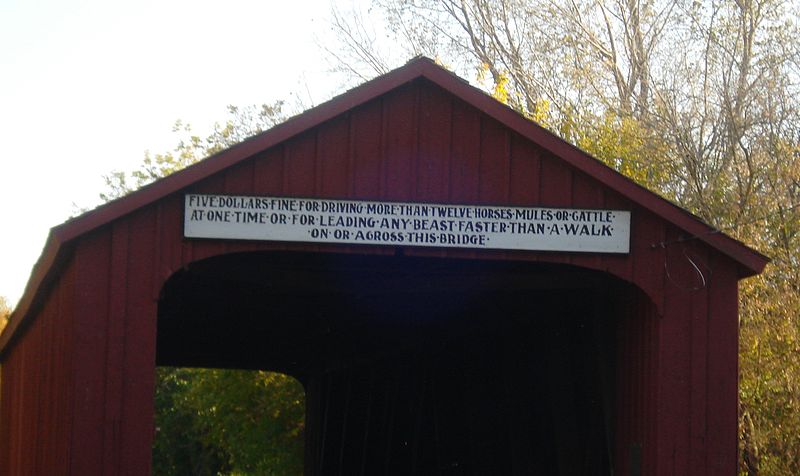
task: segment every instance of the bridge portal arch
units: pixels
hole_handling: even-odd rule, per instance
[[[615,431],[619,418],[644,419],[627,409],[632,397],[620,383],[647,377],[630,373],[651,367],[647,354],[633,355],[632,349],[645,345],[650,315],[639,312],[653,305],[641,290],[606,273],[560,264],[413,257],[291,252],[252,252],[220,255],[189,264],[166,280],[159,297],[156,363],[160,365],[274,370],[294,376],[304,384],[307,399],[306,474],[374,474],[391,468],[390,474],[470,474],[542,471],[548,474],[600,474],[609,471],[623,436]]]

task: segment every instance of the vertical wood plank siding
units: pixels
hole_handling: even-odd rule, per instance
[[[434,84],[420,78],[260,153],[226,170],[76,239],[73,259],[57,279],[35,318],[2,361],[0,474],[148,474],[152,433],[157,298],[162,284],[171,274],[197,260],[230,252],[256,250],[294,250],[370,254],[394,253],[394,247],[342,246],[319,244],[186,240],[182,239],[183,192],[273,195],[475,204],[628,209],[633,212],[630,256],[557,253],[405,248],[406,255],[532,261],[572,264],[603,271],[634,284],[643,292],[632,306],[622,306],[617,348],[615,474],[697,475],[734,474],[736,457],[737,315],[735,263],[700,243],[664,249],[653,245],[679,237],[681,231],[570,166]],[[440,380],[419,389],[374,390],[372,401],[309,401],[309,406],[345,405],[349,426],[340,429],[353,436],[377,418],[416,424],[411,409],[388,397],[405,391],[408,398],[439,402]],[[324,438],[306,451],[349,462],[373,457],[369,447],[392,437],[365,433],[361,456],[343,455],[347,448],[327,447]],[[397,381],[355,377],[316,385],[395,385]],[[687,256],[708,270],[706,286],[695,290],[697,277],[687,265]],[[473,409],[493,403],[485,400],[477,387],[466,392],[463,403]],[[499,370],[492,385],[503,387],[506,376]],[[457,451],[440,440],[439,452]],[[346,397],[347,389],[320,394]],[[343,474],[359,474],[360,468],[346,467]],[[445,408],[437,410],[437,418],[449,418]],[[324,422],[328,429],[343,422]],[[408,461],[424,461],[423,454]]]
[[[74,260],[65,266],[58,285],[51,289],[39,311],[39,316],[26,330],[25,337],[7,355],[0,369],[2,380],[0,391],[0,474],[8,475],[25,474],[66,474],[71,456],[71,433],[73,420],[74,348],[71,309],[74,303],[75,273]]]

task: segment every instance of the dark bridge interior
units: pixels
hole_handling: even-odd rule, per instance
[[[285,253],[254,253],[223,256],[196,263],[171,277],[162,291],[159,307],[157,357],[159,365],[257,369],[281,371],[302,380],[307,394],[306,474],[374,475],[379,474],[492,475],[496,474],[609,475],[612,465],[617,318],[632,290],[606,275],[563,265],[405,257]]]

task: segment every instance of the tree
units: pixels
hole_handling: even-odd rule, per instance
[[[791,0],[722,0],[711,2],[680,0],[546,0],[373,0],[368,18],[384,20],[382,24],[358,25],[361,15],[338,11],[332,26],[340,39],[337,57],[360,79],[391,69],[394,59],[423,53],[479,84],[509,105],[636,180],[702,217],[714,226],[770,255],[774,261],[764,274],[741,285],[741,353],[740,470],[746,474],[800,475],[800,361],[800,148],[800,47],[797,41],[800,5]]]
[[[738,211],[748,209],[762,181],[757,154],[774,157],[775,145],[753,139],[764,138],[797,140],[792,134],[797,122],[797,86],[791,82],[800,72],[795,38],[797,13],[788,2],[765,0],[757,2],[726,1],[711,3],[673,1],[613,2],[562,0],[531,2],[520,0],[375,0],[372,7],[383,11],[387,29],[395,40],[353,46],[354,36],[341,32],[343,49],[354,50],[348,57],[357,59],[350,70],[383,72],[388,66],[368,58],[392,58],[398,55],[374,50],[377,45],[406,45],[407,52],[429,54],[467,77],[488,70],[493,87],[503,84],[508,104],[533,118],[546,116],[546,125],[558,133],[571,123],[585,134],[605,123],[609,116],[638,124],[644,139],[660,150],[666,143],[671,149],[650,158],[653,166],[669,168],[673,179],[659,189],[715,224],[735,228]],[[719,213],[720,209],[730,209],[730,203],[736,204],[734,216]],[[338,13],[336,18],[356,18],[360,16]],[[574,143],[581,137],[565,134]],[[353,29],[352,22],[342,25]]]
[[[166,476],[191,475],[214,476],[224,474],[249,475],[300,475],[303,470],[304,392],[299,382],[285,375],[262,371],[208,369],[158,368],[155,399],[156,434],[153,451],[153,474]],[[225,125],[215,124],[211,133],[205,139],[193,133],[190,125],[177,121],[173,129],[178,136],[176,147],[170,151],[154,154],[147,152],[140,168],[131,172],[116,171],[105,177],[109,190],[100,197],[107,201],[120,197],[159,178],[166,176],[284,121],[283,101],[267,105],[244,107],[229,106]]]
[[[138,169],[131,172],[115,171],[104,177],[109,190],[99,195],[102,200],[108,201],[121,197],[158,179],[171,174],[272,127],[286,120],[283,100],[274,103],[243,107],[228,105],[228,116],[224,124],[215,123],[212,131],[205,139],[193,133],[191,125],[179,120],[174,123],[173,130],[177,137],[177,145],[173,150],[153,155],[150,151],[146,151],[142,164]]]
[[[6,298],[0,295],[0,332],[4,329],[7,324],[12,310]]]
[[[300,475],[303,471],[304,392],[299,382],[285,375],[261,371],[171,368],[158,368],[157,372],[156,407],[156,435],[153,451],[154,474],[167,476],[236,474],[269,475]]]

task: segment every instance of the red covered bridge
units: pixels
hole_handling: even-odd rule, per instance
[[[378,474],[735,475],[737,454],[737,281],[762,271],[766,258],[632,182],[423,57],[187,169],[54,228],[21,301],[0,339],[0,474],[142,475],[150,473],[155,366],[172,365],[277,370],[299,378],[307,396],[306,474]]]

